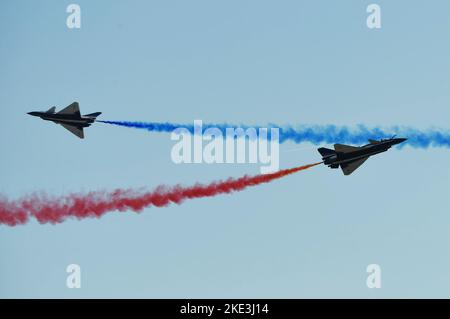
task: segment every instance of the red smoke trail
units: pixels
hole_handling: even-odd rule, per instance
[[[170,188],[161,185],[151,192],[145,192],[133,190],[117,190],[110,192],[101,191],[84,194],[73,194],[56,198],[50,198],[45,195],[32,195],[13,201],[0,197],[0,224],[12,226],[24,224],[32,217],[36,218],[39,223],[60,223],[70,217],[75,217],[79,219],[94,217],[98,218],[111,211],[124,211],[131,210],[138,213],[143,209],[150,206],[163,207],[172,203],[179,204],[188,199],[204,197],[208,197],[240,191],[248,187],[266,183],[320,164],[321,162],[279,171],[275,173],[255,176],[245,176],[236,179],[230,178],[224,181],[217,181],[206,185],[198,184],[188,187],[178,185]]]

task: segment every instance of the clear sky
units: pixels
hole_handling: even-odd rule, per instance
[[[174,164],[169,155],[174,143],[168,134],[156,134],[98,123],[85,130],[86,139],[80,140],[59,126],[28,116],[26,112],[64,106],[78,100],[82,113],[102,112],[101,120],[171,121],[191,124],[195,118],[208,122],[244,123],[249,125],[280,124],[410,125],[418,128],[449,127],[450,84],[449,1],[385,1],[73,1],[81,6],[81,30],[66,28],[68,1],[10,1],[0,4],[0,194],[12,199],[39,190],[54,195],[120,187],[144,187],[150,189],[161,184],[191,184],[247,174],[258,174],[260,165]],[[350,177],[323,166],[235,194],[188,201],[179,206],[146,209],[141,213],[110,213],[100,219],[70,220],[58,225],[40,225],[35,221],[15,227],[0,226],[0,297],[148,297],[153,298],[176,297],[276,297],[450,297],[450,256],[448,252],[450,216],[448,203],[450,148],[413,149],[405,146],[371,158]],[[280,148],[280,166],[284,168],[316,162],[321,158],[314,145],[285,143]],[[382,29],[372,30],[366,27],[366,6],[373,2],[381,6]],[[379,263],[382,271],[382,289],[369,289],[366,285],[366,266]],[[81,265],[81,289],[66,288],[66,266],[73,263]]]

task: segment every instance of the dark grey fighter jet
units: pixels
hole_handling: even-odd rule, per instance
[[[335,169],[340,166],[344,174],[345,175],[349,175],[367,160],[370,156],[387,151],[393,145],[401,143],[407,140],[406,138],[395,138],[395,136],[389,139],[373,140],[369,140],[369,144],[359,147],[341,144],[334,144],[334,150],[326,148],[319,148],[318,150],[322,156],[323,163],[331,168]]]
[[[48,111],[44,112],[30,112],[27,114],[34,116],[40,117],[41,119],[51,121],[57,124],[61,125],[75,135],[80,138],[84,138],[83,128],[88,127],[95,121],[97,116],[101,115],[101,112],[97,112],[81,116],[78,102],[74,102],[68,106],[57,113],[55,111],[56,107],[51,107]]]

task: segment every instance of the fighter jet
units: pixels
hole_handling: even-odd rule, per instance
[[[319,148],[318,150],[322,156],[323,163],[333,169],[340,167],[345,175],[349,175],[365,162],[370,156],[381,153],[386,151],[394,145],[401,143],[407,140],[406,138],[397,138],[393,137],[388,139],[374,140],[369,139],[369,144],[359,147],[341,144],[334,144],[334,150],[326,148]]]
[[[41,119],[51,121],[62,126],[78,137],[83,139],[84,135],[83,128],[88,127],[95,121],[97,116],[101,115],[101,112],[97,112],[81,116],[78,102],[74,102],[68,106],[57,113],[55,113],[56,107],[52,107],[45,112],[32,112],[26,113],[33,116],[41,117]]]

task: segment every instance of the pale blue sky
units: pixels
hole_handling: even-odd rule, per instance
[[[80,140],[56,125],[28,116],[26,112],[64,106],[78,100],[83,113],[102,111],[101,120],[183,121],[228,122],[251,124],[277,123],[399,125],[449,128],[450,82],[449,1],[200,1],[75,1],[82,7],[82,29],[70,31],[65,25],[67,1],[2,1],[0,13],[0,145],[0,194],[13,198],[38,190],[57,195],[75,191],[194,183],[259,172],[259,165],[176,165],[170,160],[171,136],[99,124],[86,129],[86,140]],[[13,228],[0,226],[0,297],[211,297],[450,297],[450,278],[448,193],[450,149],[439,148],[420,150],[407,147],[372,158],[350,177],[322,166],[230,196],[188,201],[180,206],[147,209],[141,213],[111,213],[98,220],[71,220],[59,225],[40,225],[35,221]],[[280,158],[282,168],[319,161],[320,157],[313,145],[282,144]],[[377,2],[382,8],[382,30],[370,30],[365,26],[367,4]],[[82,268],[82,289],[66,289],[66,265],[77,262]],[[366,265],[377,262],[382,268],[382,289],[366,288]]]

